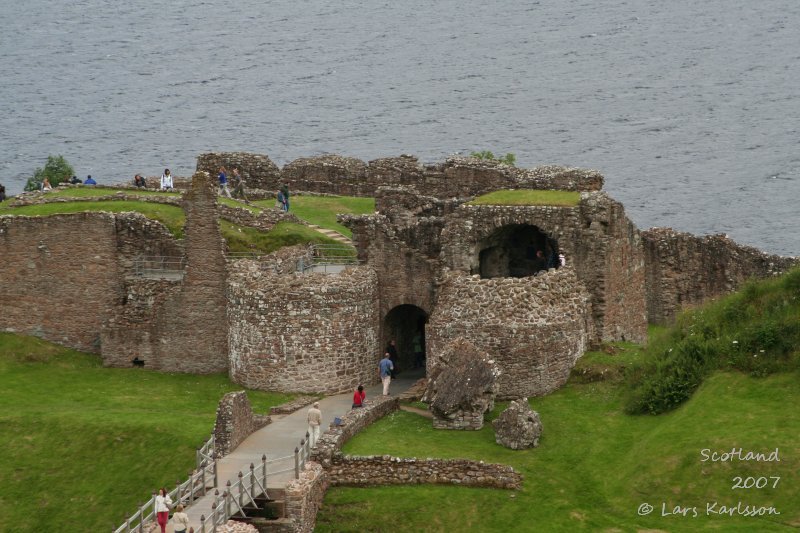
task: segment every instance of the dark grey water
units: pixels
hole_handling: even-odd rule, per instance
[[[155,176],[168,166],[179,176],[192,173],[196,155],[207,150],[242,150],[269,154],[279,165],[299,157],[330,151],[367,159],[410,152],[432,162],[452,153],[481,149],[516,153],[519,166],[555,163],[597,168],[607,177],[606,189],[624,204],[639,227],[668,226],[697,233],[724,232],[739,241],[781,254],[800,255],[800,232],[796,231],[800,188],[800,4],[795,0],[606,0],[562,0],[483,2],[406,0],[401,2],[220,0],[216,1],[0,0],[0,180],[12,193],[21,190],[25,179],[52,154],[64,154],[82,177],[90,173],[103,182],[118,182],[140,172]]]

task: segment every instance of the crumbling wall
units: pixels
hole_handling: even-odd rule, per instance
[[[590,296],[571,268],[565,267],[532,277],[483,279],[456,272],[447,275],[440,290],[434,311],[427,326],[428,351],[427,366],[429,373],[440,364],[439,359],[452,339],[462,337],[490,355],[499,368],[498,397],[504,399],[544,395],[555,390],[566,382],[571,368],[587,348],[593,336]]]
[[[263,269],[257,261],[240,260],[231,274],[228,287],[230,332],[231,376],[233,380],[249,388],[281,391],[330,393],[351,390],[360,383],[369,383],[375,381],[379,357],[377,279],[373,270],[366,267],[351,268],[339,274],[277,274],[269,269]]]
[[[255,431],[269,424],[271,420],[269,416],[254,414],[249,400],[245,391],[236,391],[225,394],[217,407],[215,426],[213,431],[214,439],[214,450],[221,458],[237,448],[241,443]]]
[[[224,166],[228,171],[230,176],[233,168],[238,168],[247,188],[260,189],[276,192],[280,185],[281,173],[279,167],[272,162],[270,158],[265,155],[241,152],[226,152],[224,153],[205,153],[198,156],[196,168],[196,172],[205,172],[215,179],[218,175],[220,167]]]
[[[107,213],[79,213],[44,217],[0,216],[0,323],[0,329],[34,335],[76,349],[96,353],[100,352],[100,332],[102,324],[122,300],[124,293],[122,272],[118,258],[117,234],[115,216]]]
[[[671,321],[682,308],[699,304],[708,299],[734,292],[746,281],[752,278],[764,278],[780,274],[799,264],[800,259],[768,254],[754,248],[737,244],[724,235],[698,236],[674,231],[668,228],[653,228],[642,232],[646,261],[647,314],[650,322],[663,323]]]
[[[480,273],[481,243],[501,228],[518,225],[534,226],[558,243],[559,251],[564,254],[568,265],[591,295],[591,299],[595,336],[601,340],[628,340],[641,343],[646,340],[647,328],[644,286],[644,258],[641,240],[635,227],[625,215],[622,206],[603,193],[583,193],[579,205],[575,207],[527,206],[461,205],[450,215],[440,237],[442,249],[441,256],[444,265],[454,270],[472,274]]]

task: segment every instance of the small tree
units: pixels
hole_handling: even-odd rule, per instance
[[[39,190],[45,178],[50,182],[51,186],[55,187],[60,183],[69,180],[74,174],[74,169],[61,154],[57,156],[49,156],[44,168],[36,168],[34,176],[28,179],[24,189],[27,191]]]
[[[515,166],[516,156],[512,153],[508,153],[502,157],[497,157],[490,151],[486,150],[481,152],[475,151],[471,152],[470,156],[479,159],[483,160],[487,160],[499,162],[511,166]]]

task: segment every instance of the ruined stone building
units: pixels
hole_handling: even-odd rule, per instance
[[[491,357],[500,371],[497,381],[500,399],[543,395],[562,385],[577,360],[593,342],[619,340],[645,342],[648,321],[669,322],[681,308],[733,290],[749,277],[764,277],[787,270],[797,260],[767,255],[719,236],[699,237],[660,229],[641,231],[626,217],[623,206],[602,191],[603,178],[597,172],[563,167],[519,169],[490,162],[456,158],[425,166],[409,155],[366,162],[337,156],[303,158],[280,169],[264,155],[228,153],[200,155],[197,172],[181,202],[186,212],[185,238],[175,239],[163,225],[137,214],[84,213],[41,218],[0,216],[0,329],[32,334],[79,349],[100,353],[106,365],[127,367],[137,358],[156,370],[202,373],[228,371],[234,381],[251,388],[304,392],[339,392],[377,379],[376,365],[388,340],[397,339],[401,367],[411,367],[422,350],[429,368],[457,342],[466,341]],[[218,217],[252,218],[248,223],[266,230],[278,215],[261,218],[217,204],[212,176],[220,165],[238,167],[254,195],[270,196],[284,182],[294,191],[376,197],[375,214],[340,218],[352,231],[359,263],[336,274],[297,271],[296,264],[310,253],[305,247],[290,247],[255,260],[227,256]],[[575,206],[472,205],[474,196],[501,189],[553,189],[579,192]],[[180,257],[180,275],[158,279],[140,275],[142,256]]]

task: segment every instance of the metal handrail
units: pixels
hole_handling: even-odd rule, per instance
[[[186,259],[182,256],[139,256],[133,260],[134,271],[137,276],[142,277],[148,274],[184,273],[186,266]]]
[[[330,266],[355,266],[361,264],[356,251],[352,246],[346,245],[332,245],[316,244],[310,246],[310,258],[301,257],[297,262],[296,269],[297,272],[304,273],[319,266],[325,267]]]

